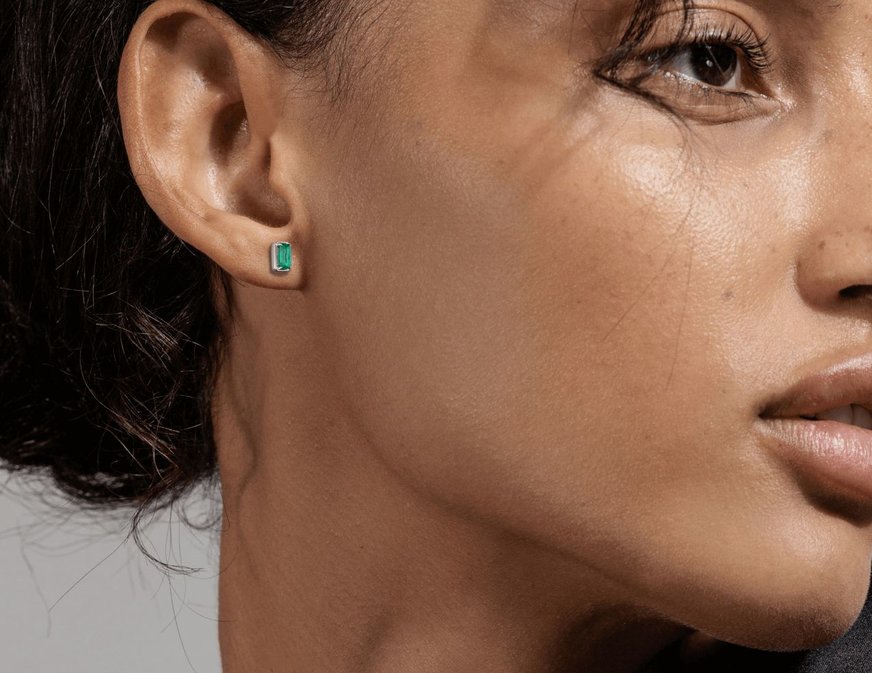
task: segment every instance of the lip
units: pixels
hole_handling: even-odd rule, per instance
[[[846,360],[805,377],[765,405],[759,415],[764,418],[784,418],[806,416],[848,405],[855,404],[872,409],[872,352],[868,352],[860,356]]]
[[[770,446],[784,459],[797,469],[802,476],[828,491],[836,490],[851,500],[861,499],[867,505],[872,504],[872,431],[832,420],[815,421],[797,418],[771,418],[761,425],[761,431],[768,438]]]
[[[832,420],[810,420],[802,417],[853,404],[872,409],[872,351],[844,361],[802,378],[794,385],[765,404],[759,414],[761,431],[777,454],[797,469],[804,478],[832,493],[834,489],[853,500],[861,499],[867,506],[872,504],[872,430]]]

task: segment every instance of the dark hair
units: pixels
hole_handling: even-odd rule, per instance
[[[121,50],[135,21],[148,0],[9,0],[0,30],[0,211],[3,232],[0,260],[0,458],[8,469],[50,475],[63,492],[87,505],[134,505],[137,516],[177,500],[193,484],[215,475],[215,452],[209,411],[214,374],[221,357],[219,317],[211,295],[216,286],[226,292],[225,276],[210,260],[171,233],[148,207],[132,176],[122,139],[115,90]],[[350,7],[361,8],[360,0],[210,0],[234,20],[292,62],[312,61],[330,51],[339,33],[354,23]],[[634,18],[618,51],[600,65],[604,76],[645,37],[658,0],[639,0]]]

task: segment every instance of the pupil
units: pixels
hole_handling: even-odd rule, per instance
[[[712,45],[701,44],[691,47],[691,62],[694,72],[694,76],[706,84],[717,87],[724,86],[732,79],[736,72],[738,65],[738,56],[735,50],[725,45]]]

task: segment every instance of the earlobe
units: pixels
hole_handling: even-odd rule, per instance
[[[290,143],[277,141],[282,132],[280,111],[284,97],[279,83],[293,75],[268,48],[215,7],[197,0],[157,0],[142,13],[127,40],[119,69],[118,96],[124,140],[133,174],[146,200],[163,222],[180,238],[204,253],[238,281],[265,287],[297,289],[304,285],[299,254],[305,238],[305,210],[295,185],[288,182],[290,156],[284,156]],[[273,243],[288,242],[292,259],[285,270],[273,269]]]

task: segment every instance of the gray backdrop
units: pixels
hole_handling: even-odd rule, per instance
[[[148,562],[130,539],[126,543],[123,522],[113,521],[111,515],[68,513],[49,508],[41,502],[52,495],[42,484],[11,482],[8,476],[0,472],[0,673],[220,673],[217,637],[217,533],[193,531],[178,521],[178,511],[162,513],[146,530],[147,542],[158,559],[203,569],[191,576],[167,575]],[[214,500],[195,495],[187,506],[194,511],[214,513]]]

